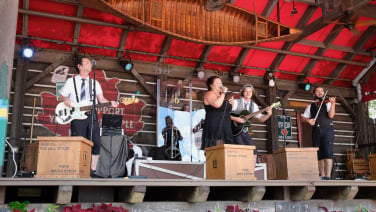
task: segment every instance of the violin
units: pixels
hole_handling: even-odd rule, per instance
[[[338,97],[334,96],[326,96],[322,101],[322,99],[317,102],[317,103],[319,106],[322,102],[323,100],[325,105],[326,104],[330,102],[329,98],[334,97],[335,99]]]

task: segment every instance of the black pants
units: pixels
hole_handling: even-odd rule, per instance
[[[82,136],[90,140],[91,134],[91,124],[92,116],[88,114],[88,118],[83,120],[73,120],[71,123],[71,135],[74,136]],[[93,131],[93,136],[92,143],[93,141],[92,154],[95,155],[99,155],[101,142],[100,137],[100,130],[97,116],[95,115],[94,114]]]

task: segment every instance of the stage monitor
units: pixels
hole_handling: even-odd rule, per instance
[[[102,127],[105,128],[110,128],[121,129],[122,125],[122,115],[104,114],[103,113],[102,120]]]

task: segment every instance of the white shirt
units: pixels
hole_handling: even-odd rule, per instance
[[[302,115],[304,117],[310,119],[311,117],[311,113],[310,111],[311,107],[311,103],[310,106],[309,104]],[[323,103],[326,105],[327,111],[328,112],[330,111],[331,103],[329,102],[330,103],[325,103],[327,104]],[[324,106],[325,105],[321,106],[324,107]],[[313,116],[312,118],[314,118]]]
[[[67,97],[71,100],[72,103],[77,103],[76,96],[76,94],[74,84],[73,77],[72,77],[67,80],[64,85],[60,90],[59,92],[62,96]],[[84,101],[80,99],[81,90],[82,78],[80,75],[76,75],[75,77],[77,93],[78,98],[80,102],[82,101]],[[87,78],[85,84],[85,89],[86,93],[85,94],[86,99],[85,100],[90,100],[89,88],[89,78]],[[98,81],[95,81],[96,89],[96,95],[102,94],[103,92],[101,86]],[[91,83],[93,83],[93,80],[91,80],[90,79]],[[91,87],[92,87],[93,90],[93,84]]]

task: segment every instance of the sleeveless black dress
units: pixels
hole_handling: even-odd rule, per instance
[[[208,147],[215,146],[217,140],[223,140],[225,144],[229,144],[233,143],[233,136],[231,128],[231,114],[232,106],[226,99],[220,108],[216,108],[210,105],[204,105],[205,111],[206,111],[204,127],[203,128],[202,140],[201,149],[203,150]]]

